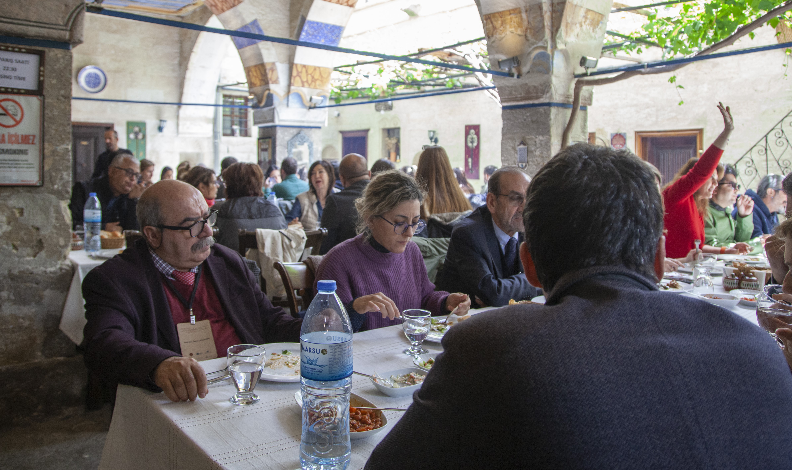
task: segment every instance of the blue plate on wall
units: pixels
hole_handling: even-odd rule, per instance
[[[89,93],[99,93],[104,89],[107,83],[107,78],[103,70],[95,66],[89,65],[81,69],[77,77],[79,86],[85,91]]]

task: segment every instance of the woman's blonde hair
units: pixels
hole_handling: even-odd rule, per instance
[[[418,182],[412,177],[398,170],[390,170],[377,174],[366,187],[361,197],[356,200],[355,204],[358,214],[358,222],[356,228],[358,233],[366,233],[367,238],[371,236],[367,225],[375,216],[384,214],[392,210],[400,204],[407,201],[417,200],[420,205],[425,199],[426,193]]]
[[[426,197],[421,207],[421,218],[426,220],[431,214],[467,211],[471,209],[470,203],[460,188],[446,152],[442,147],[433,146],[425,149],[419,157],[415,178],[426,190]]]

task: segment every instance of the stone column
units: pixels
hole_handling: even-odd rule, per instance
[[[580,64],[581,57],[599,58],[612,0],[477,0],[487,40],[491,68],[511,71],[515,76],[494,78],[501,99],[503,121],[501,154],[503,166],[518,164],[518,147],[523,147],[527,155],[527,163],[521,165],[532,175],[561,148],[561,138],[570,114],[573,96],[574,74],[586,71]],[[586,113],[583,107],[576,120],[577,125],[572,134],[571,141],[587,141]],[[583,94],[582,107],[591,105],[591,91]]]
[[[37,45],[17,47],[44,51],[44,81],[43,144],[44,164],[43,187],[0,187],[0,397],[1,426],[8,426],[21,419],[58,414],[66,406],[82,408],[86,372],[75,345],[57,329],[73,271],[67,257],[70,247],[71,216],[67,207],[72,184],[71,131],[72,63],[71,46],[82,43],[84,0],[42,0],[23,2],[4,0],[0,9],[0,34],[22,40],[35,39]]]

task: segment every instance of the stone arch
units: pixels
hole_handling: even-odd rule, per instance
[[[315,96],[326,103],[329,96],[329,82],[336,55],[325,51],[300,46],[296,47],[244,38],[233,38],[245,69],[250,91],[261,107],[275,107],[280,110],[271,117],[272,121],[279,117],[288,120],[301,120],[300,114],[290,116],[286,108],[298,107],[307,110],[310,106],[310,97]],[[339,42],[357,0],[304,0],[300,1],[278,0],[263,2],[248,0],[205,0],[206,4],[217,17],[225,29],[262,34],[336,46]]]
[[[335,146],[331,145],[327,145],[322,149],[321,156],[321,160],[331,161],[335,160],[340,162],[340,152]]]

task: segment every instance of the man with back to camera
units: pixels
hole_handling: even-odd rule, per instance
[[[100,154],[97,158],[91,179],[95,179],[103,176],[107,174],[112,160],[120,150],[130,152],[126,149],[120,149],[118,145],[118,132],[109,127],[105,129],[104,135],[104,139],[106,146],[106,151]]]
[[[481,194],[485,195],[488,191],[488,184],[489,180],[494,173],[497,169],[497,167],[493,165],[489,165],[484,168],[483,173],[484,184],[482,185]]]
[[[778,224],[778,213],[786,211],[787,195],[782,188],[782,177],[778,175],[770,174],[761,179],[756,192],[749,189],[744,193],[754,201],[753,220],[754,227],[751,238],[759,236],[768,236],[772,234],[774,229]],[[737,217],[737,208],[732,213],[732,217]]]
[[[528,188],[524,212],[525,240],[519,251],[528,279],[544,288],[547,304],[516,305],[481,313],[447,331],[442,341],[443,349],[406,413],[375,449],[366,466],[371,469],[472,468],[598,468],[605,469],[672,468],[787,469],[792,458],[792,374],[777,345],[767,333],[729,311],[694,298],[658,291],[656,284],[664,263],[663,208],[660,192],[650,168],[628,151],[578,144],[561,151],[538,172]]]
[[[137,183],[140,177],[138,161],[131,152],[123,149],[116,154],[111,163],[106,175],[85,183],[76,183],[73,188],[70,204],[73,226],[83,225],[83,210],[90,193],[95,192],[100,202],[102,213],[102,229],[108,231],[138,230],[138,222],[135,214],[137,201],[145,189],[143,185]]]
[[[283,160],[281,167],[281,175],[282,181],[274,185],[272,189],[278,198],[290,201],[294,201],[297,195],[307,191],[309,187],[308,183],[302,180],[296,175],[298,168],[297,162],[293,157],[289,157]]]
[[[371,178],[371,174],[368,169],[366,157],[353,153],[344,156],[339,165],[339,173],[344,189],[339,192],[328,195],[323,210],[320,226],[328,230],[320,248],[320,254],[324,255],[332,248],[340,243],[357,235],[356,228],[358,214],[355,204],[355,200],[361,197]]]
[[[223,172],[229,167],[238,161],[235,157],[229,156],[221,160],[220,167],[221,169],[219,177],[217,178],[218,184],[218,189],[216,199],[226,199],[226,191],[225,182],[223,178]]]
[[[90,271],[82,285],[87,321],[84,332],[85,361],[88,368],[109,384],[128,384],[154,391],[162,390],[171,401],[194,400],[207,394],[205,372],[194,358],[224,357],[228,346],[243,343],[294,342],[299,340],[301,320],[293,318],[278,307],[274,307],[260,289],[255,278],[237,252],[213,243],[212,229],[217,214],[210,211],[201,193],[188,183],[166,179],[146,189],[139,202],[137,212],[144,238],[117,256]],[[202,340],[198,343],[183,343],[187,335]],[[195,325],[191,325],[190,312],[195,315]],[[195,349],[191,344],[203,345],[203,349]]]
[[[540,294],[539,290],[530,284],[523,273],[523,269],[518,257],[518,248],[523,239],[524,228],[522,214],[525,200],[524,195],[530,181],[529,177],[517,167],[504,167],[494,173],[489,181],[486,205],[477,208],[470,215],[455,226],[452,233],[444,264],[437,274],[436,289],[452,292],[461,292],[470,296],[474,305],[485,306],[505,306],[511,301],[528,300]]]

